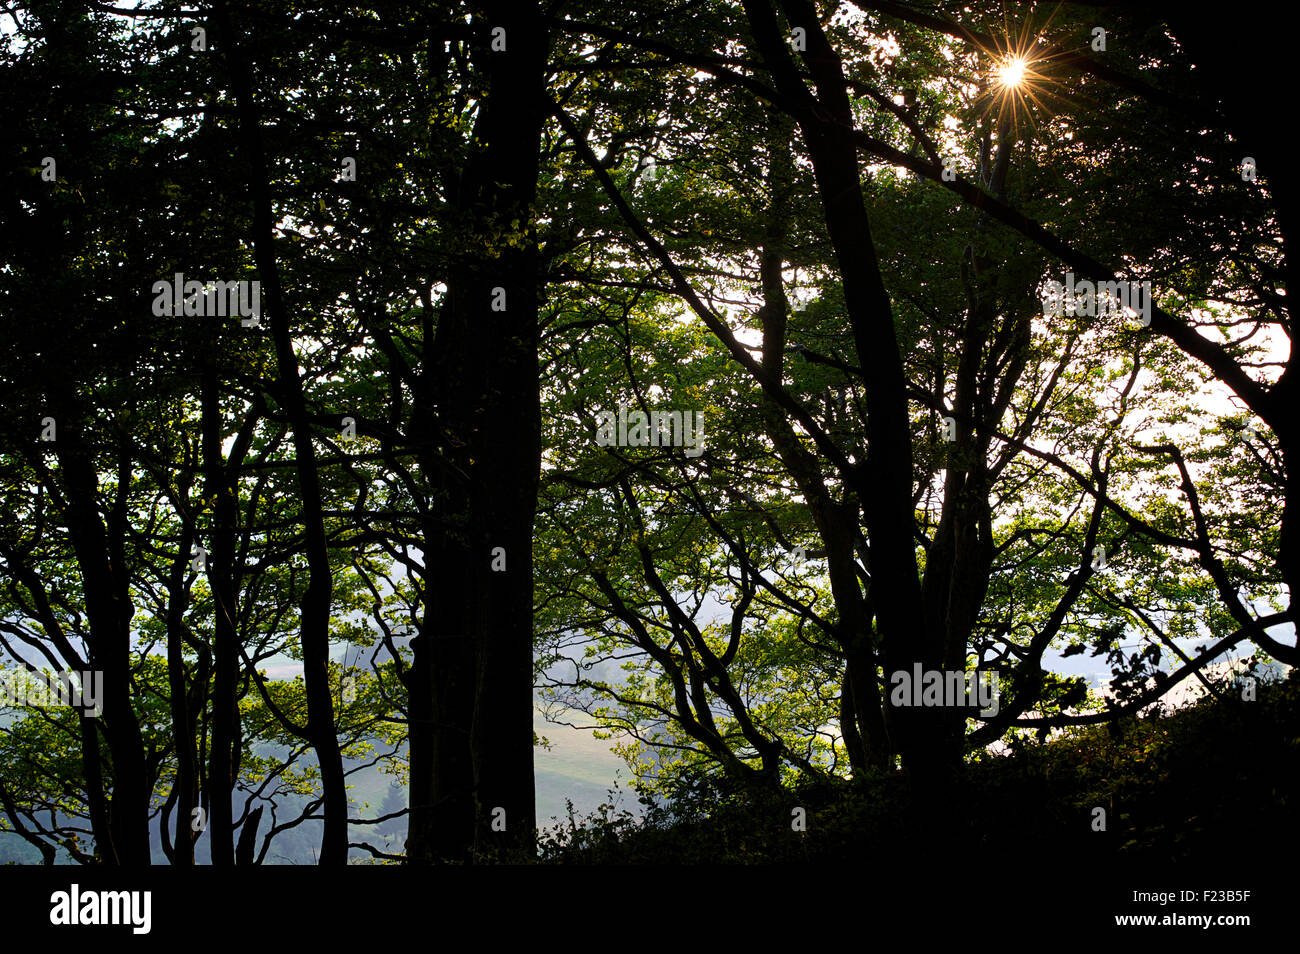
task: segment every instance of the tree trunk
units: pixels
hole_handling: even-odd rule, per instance
[[[148,808],[151,789],[147,776],[141,732],[131,701],[130,623],[133,613],[125,578],[126,567],[110,557],[109,537],[100,518],[97,496],[98,477],[71,412],[60,416],[60,432],[56,445],[67,502],[67,522],[82,577],[86,614],[90,623],[90,665],[103,673],[101,729],[106,739],[112,762],[112,794],[108,804],[110,844],[97,846],[106,861],[123,865],[146,865],[150,863]]]
[[[224,38],[231,82],[238,110],[240,140],[252,200],[254,255],[277,361],[279,398],[290,420],[308,567],[308,586],[301,600],[300,639],[303,653],[308,735],[321,772],[324,815],[320,865],[342,865],[347,863],[348,805],[341,753],[336,732],[328,669],[329,631],[333,588],[317,460],[300,374],[280,285],[274,246],[274,220],[266,165],[251,81],[251,66],[240,53],[240,39],[233,30],[226,3],[214,9],[215,20]]]
[[[235,863],[232,801],[238,714],[236,698],[239,663],[235,621],[237,612],[234,580],[236,501],[225,467],[222,450],[223,435],[215,371],[205,367],[201,388],[202,422],[202,455],[205,474],[204,494],[212,503],[208,538],[212,551],[206,555],[206,567],[214,602],[213,643],[215,678],[212,700],[211,737],[208,778],[209,814],[207,821],[211,860],[213,866],[231,866]],[[189,819],[182,819],[182,824],[189,825]]]
[[[489,4],[489,17],[476,23],[487,90],[474,131],[474,149],[460,179],[455,207],[472,237],[465,247],[474,250],[451,267],[433,349],[436,361],[427,364],[420,396],[434,406],[417,407],[415,421],[420,434],[432,434],[434,419],[445,438],[443,461],[428,460],[425,473],[437,473],[440,520],[453,526],[436,528],[426,548],[430,603],[415,650],[413,683],[432,699],[412,698],[412,718],[434,722],[411,731],[412,773],[429,773],[413,782],[408,854],[414,862],[467,858],[486,849],[530,855],[536,833],[533,765],[532,540],[540,466],[540,403],[537,360],[538,256],[533,221],[544,106],[547,31],[538,4]],[[505,50],[491,49],[493,29],[500,27]]]
[[[870,594],[882,643],[886,675],[920,662],[925,669],[940,669],[943,657],[941,634],[925,631],[915,553],[912,484],[912,449],[905,374],[893,323],[892,306],[880,272],[862,194],[856,149],[848,133],[854,125],[840,60],[822,30],[815,5],[807,0],[781,0],[790,25],[805,28],[807,49],[802,58],[818,92],[814,98],[790,57],[780,27],[768,0],[745,0],[744,6],[756,43],[780,93],[789,99],[808,148],[828,232],[838,262],[847,311],[864,380],[867,408],[867,460],[854,473],[846,475],[861,502],[868,535],[872,578]],[[924,708],[888,708],[887,731],[919,786],[935,785],[945,777],[947,757],[933,742],[942,734],[942,721]],[[838,128],[827,126],[818,117],[830,117]]]

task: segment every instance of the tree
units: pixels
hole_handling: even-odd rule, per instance
[[[1061,634],[1073,607],[1096,613],[1097,586],[1088,586],[1099,541],[1118,532],[1121,543],[1137,532],[1164,546],[1182,546],[1197,552],[1212,566],[1216,559],[1205,536],[1176,535],[1138,516],[1108,493],[1114,454],[1103,452],[1108,435],[1104,429],[1091,455],[1091,475],[1068,465],[1060,456],[1026,446],[1061,374],[1066,370],[1081,329],[1066,339],[1067,349],[1056,373],[1036,377],[1048,386],[1040,401],[1030,398],[1016,435],[997,432],[1026,357],[1024,332],[1035,307],[1037,276],[1029,267],[1012,286],[995,273],[975,281],[963,271],[971,301],[965,342],[955,344],[963,358],[957,372],[954,418],[959,443],[949,461],[945,506],[937,523],[938,535],[929,543],[917,593],[902,584],[881,586],[909,562],[918,576],[909,532],[872,530],[871,511],[885,502],[891,515],[877,515],[887,528],[894,514],[910,514],[914,457],[904,444],[880,436],[890,409],[912,397],[932,408],[949,410],[944,389],[918,389],[907,380],[897,345],[871,335],[891,335],[895,321],[883,310],[876,277],[876,251],[863,246],[869,235],[863,202],[844,200],[860,191],[854,150],[862,143],[895,162],[907,155],[898,149],[881,150],[877,131],[857,133],[846,89],[864,92],[917,144],[926,144],[933,163],[937,153],[907,106],[890,108],[888,96],[862,80],[845,77],[810,4],[784,7],[790,27],[800,27],[810,39],[804,59],[818,91],[816,102],[785,50],[783,33],[763,4],[745,7],[775,85],[766,86],[745,71],[754,61],[697,50],[692,39],[674,42],[638,33],[635,23],[619,29],[588,21],[567,21],[572,31],[638,47],[653,57],[638,65],[658,72],[702,70],[717,76],[736,94],[752,93],[792,114],[801,123],[826,210],[828,235],[843,237],[835,252],[841,274],[846,276],[845,299],[855,340],[856,367],[837,357],[811,354],[810,359],[841,368],[860,380],[866,396],[867,433],[865,463],[853,465],[824,428],[810,423],[808,408],[791,407],[791,395],[782,393],[777,376],[750,356],[720,315],[711,312],[709,297],[696,291],[671,253],[669,241],[651,234],[650,220],[603,170],[606,164],[582,144],[589,122],[569,121],[564,125],[596,178],[657,266],[672,277],[671,291],[681,296],[775,403],[790,413],[834,467],[845,486],[858,490],[856,503],[864,508],[868,545],[890,569],[883,580],[870,571],[870,593],[887,604],[871,608],[886,648],[886,674],[901,670],[914,659],[929,668],[957,668],[965,661],[993,566],[994,547],[1013,545],[1018,535],[1035,530],[1023,525],[999,544],[988,530],[989,475],[1001,472],[1018,452],[1035,452],[1077,482],[1094,503],[1087,531],[1075,552],[1076,568],[1054,605],[1044,607],[1028,646],[1016,650],[1023,662],[1013,673],[1013,688],[1000,714],[970,740],[986,742],[1014,725],[1026,709],[1055,695],[1062,699],[1076,698],[1078,685],[1045,679],[1039,665],[1044,651]],[[933,717],[907,710],[890,713],[906,762],[918,766],[923,784],[937,782],[961,751],[954,743],[952,716]],[[1009,106],[1001,111],[994,153],[986,132],[980,155],[982,184],[996,202],[1006,180],[1007,161],[1015,141]],[[783,302],[769,299],[762,310],[764,362],[779,368],[779,351],[767,345],[784,339]],[[874,485],[867,483],[873,449],[895,449],[906,464],[892,480],[884,475],[896,468],[894,462],[880,457]],[[676,717],[689,735],[697,735],[701,704],[678,704]],[[614,610],[634,632],[632,643],[654,654],[638,619],[614,602]],[[1131,377],[1120,393],[1119,415],[1107,429],[1113,434],[1124,420],[1126,398],[1133,388],[1141,361],[1134,351]],[[1020,310],[1020,320],[990,328],[994,307],[1010,301]],[[968,267],[975,274],[997,264],[985,255],[988,239],[980,239]],[[859,598],[855,584],[842,587],[841,612]],[[671,237],[674,228],[655,209],[655,231]],[[783,295],[774,262],[764,286]],[[973,233],[984,234],[994,217],[981,213]],[[986,463],[993,437],[1009,446]],[[1186,659],[1181,676],[1194,672],[1205,662]],[[1123,598],[1110,594],[1110,612],[1124,611]],[[709,30],[699,29],[685,34],[708,42]],[[674,599],[657,601],[671,619]],[[1242,637],[1239,631],[1217,644],[1219,649]],[[1004,663],[1015,659],[1006,652],[1015,642],[1000,650]],[[1107,528],[1102,519],[1123,521],[1118,528]],[[890,620],[911,620],[910,625],[890,627]],[[1126,484],[1134,465],[1123,462]],[[1156,355],[1160,367],[1168,368],[1166,356]],[[1146,694],[1130,703],[1130,707],[1152,698]],[[1156,690],[1164,692],[1171,683],[1161,680]],[[679,681],[678,699],[687,693]],[[905,499],[901,472],[907,475]],[[879,422],[872,438],[872,417]],[[717,749],[716,738],[705,749]],[[897,553],[887,544],[897,540]],[[682,640],[677,622],[672,630]],[[954,474],[953,462],[964,465]],[[896,486],[893,497],[883,491]],[[611,686],[600,688],[618,696]]]

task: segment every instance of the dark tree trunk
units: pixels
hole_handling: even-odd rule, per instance
[[[869,767],[883,768],[888,759],[888,745],[880,703],[870,613],[860,587],[854,546],[858,533],[857,505],[838,504],[829,492],[816,460],[802,445],[776,402],[765,399],[763,405],[768,434],[780,459],[795,480],[812,513],[826,552],[833,595],[839,616],[837,639],[846,659],[840,711],[842,734],[852,769],[857,773]],[[782,279],[792,199],[793,159],[791,148],[792,120],[775,110],[770,119],[768,134],[770,200],[760,267],[764,301],[762,368],[776,381],[782,380],[789,305]]]
[[[346,865],[348,805],[341,753],[336,732],[328,667],[330,618],[333,588],[318,466],[287,310],[282,295],[274,246],[274,218],[266,163],[252,87],[251,65],[243,55],[225,3],[215,9],[215,21],[226,44],[226,56],[239,119],[239,136],[252,201],[254,254],[277,361],[279,398],[291,425],[308,567],[308,585],[300,603],[300,628],[307,707],[307,732],[321,772],[324,818],[320,865]]]
[[[412,771],[432,774],[413,782],[408,852],[413,861],[465,858],[484,850],[531,852],[535,834],[532,711],[532,539],[540,465],[540,403],[537,360],[538,258],[533,222],[544,107],[547,31],[538,4],[489,4],[487,17],[480,19],[476,61],[482,63],[488,86],[475,127],[473,150],[459,182],[456,206],[461,221],[486,252],[471,251],[451,267],[433,348],[437,360],[426,365],[423,398],[434,406],[416,409],[417,429],[429,434],[434,419],[445,438],[444,465],[430,460],[426,469],[437,468],[440,518],[451,526],[436,529],[427,544],[430,602],[415,649],[414,681],[431,699],[412,698],[412,718],[434,719],[426,734],[412,727]],[[503,28],[506,50],[491,50],[491,29]]]
[[[240,830],[235,858],[237,865],[246,866],[255,864],[255,851],[257,834],[264,810],[263,806],[259,806],[248,814]]]
[[[150,863],[148,810],[151,787],[148,780],[141,733],[131,701],[130,623],[133,613],[125,576],[126,566],[110,557],[109,537],[100,518],[97,497],[98,477],[71,412],[60,419],[60,432],[56,444],[67,503],[66,519],[82,576],[86,612],[90,625],[90,667],[103,673],[101,730],[104,734],[112,761],[112,794],[108,804],[110,844],[98,846],[104,860],[123,865],[146,865]]]
[[[171,859],[173,864],[187,867],[194,864],[193,812],[198,797],[194,719],[190,707],[184,660],[183,639],[184,616],[189,596],[184,580],[194,542],[194,532],[191,520],[184,514],[178,554],[174,560],[168,580],[167,633],[167,661],[172,731],[176,746],[176,764],[177,818]]]
[[[126,502],[132,470],[123,459],[118,469],[119,488],[106,525],[101,513],[99,460],[85,421],[90,417],[79,392],[89,386],[94,374],[66,359],[81,351],[79,322],[96,307],[89,295],[66,278],[80,267],[78,262],[93,246],[84,202],[51,203],[38,207],[20,254],[30,256],[23,271],[38,277],[32,301],[39,303],[31,323],[47,341],[30,350],[50,379],[32,381],[43,392],[58,429],[53,447],[58,459],[65,520],[82,583],[85,615],[89,625],[87,665],[102,674],[102,712],[99,718],[81,717],[81,737],[91,818],[98,857],[107,864],[138,865],[150,862],[148,813],[151,788],[140,729],[131,701],[131,621],[133,613],[126,562]],[[54,5],[41,10],[47,42],[42,58],[56,71],[94,60],[96,37],[86,11],[73,5]],[[51,90],[54,140],[65,145],[59,162],[76,162],[96,137],[92,135],[89,104],[76,84],[55,83]],[[105,780],[99,732],[108,748],[110,770]],[[62,351],[55,362],[47,360]]]
[[[209,796],[208,832],[212,865],[229,866],[235,862],[232,796],[235,783],[235,750],[238,731],[237,685],[239,669],[234,572],[237,504],[222,452],[223,431],[215,371],[206,366],[201,384],[202,450],[205,495],[212,503],[208,540],[212,546],[205,562],[214,602],[213,646],[215,669],[211,722],[211,747],[208,776]]]
[[[929,670],[943,667],[943,635],[925,630],[915,552],[912,489],[912,449],[905,374],[893,323],[892,306],[880,272],[861,190],[857,151],[848,133],[854,127],[841,64],[822,30],[815,5],[807,0],[781,0],[789,24],[806,29],[807,50],[802,57],[817,89],[815,98],[790,58],[780,26],[768,0],[745,0],[744,6],[756,43],[780,93],[790,101],[809,151],[828,232],[838,262],[847,311],[864,380],[867,406],[867,460],[854,473],[846,474],[861,503],[868,536],[872,578],[870,594],[883,649],[885,673],[910,669],[915,660]],[[888,708],[888,732],[919,787],[938,786],[951,769],[950,760],[933,741],[942,734],[942,721],[925,708]]]

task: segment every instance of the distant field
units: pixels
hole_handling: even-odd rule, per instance
[[[547,722],[539,712],[534,715],[534,730],[551,743],[549,751],[539,746],[535,751],[536,801],[539,827],[546,828],[553,824],[551,818],[563,819],[567,817],[566,798],[572,801],[576,813],[580,816],[589,813],[602,803],[611,800],[608,790],[619,780],[621,789],[612,800],[617,807],[639,814],[640,808],[633,793],[626,788],[627,770],[621,759],[609,750],[613,740],[598,740],[589,732]],[[586,718],[578,714],[572,721],[581,725]]]

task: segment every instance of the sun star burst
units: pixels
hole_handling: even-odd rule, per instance
[[[997,75],[998,81],[1002,86],[1010,88],[1019,86],[1024,81],[1028,66],[1027,61],[1021,57],[1015,57],[1010,59],[998,68]]]

